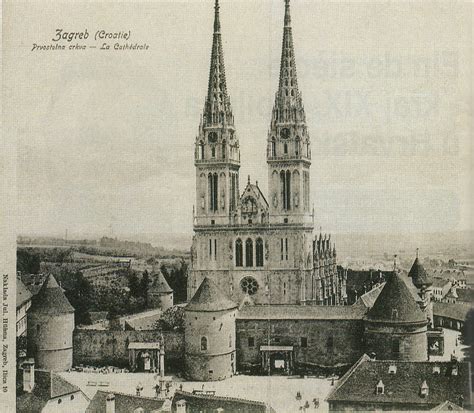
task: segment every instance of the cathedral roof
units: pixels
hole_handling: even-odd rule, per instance
[[[395,271],[394,271],[387,281],[372,307],[367,314],[366,319],[374,321],[379,321],[393,323],[412,323],[427,322],[426,316],[420,308],[406,284]]]
[[[154,292],[164,293],[168,293],[173,292],[173,290],[169,285],[161,271],[157,271],[159,272],[152,274],[153,279],[150,289]]]
[[[62,289],[58,284],[53,275],[49,274],[43,284],[39,291],[33,298],[31,307],[29,312],[51,315],[70,313],[74,313],[74,309],[66,297]]]
[[[420,287],[432,285],[432,280],[424,268],[417,256],[409,272],[408,276],[411,277],[413,284],[418,288],[422,288]]]
[[[210,312],[217,311],[222,311],[237,308],[237,305],[226,296],[220,289],[214,281],[207,277],[202,282],[198,289],[188,304],[185,308],[186,311]]]
[[[294,304],[296,305],[259,305],[243,306],[236,317],[241,320],[306,320],[362,320],[363,316],[366,311],[365,307],[361,305],[343,306],[325,306],[307,305],[309,306]]]

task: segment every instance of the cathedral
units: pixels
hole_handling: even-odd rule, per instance
[[[279,81],[270,121],[266,152],[268,179],[268,191],[266,196],[256,181],[252,183],[249,176],[244,190],[240,192],[240,161],[239,138],[234,122],[234,116],[226,83],[218,0],[216,0],[208,89],[195,146],[196,190],[196,204],[193,215],[194,231],[192,246],[192,267],[188,281],[188,297],[193,297],[205,277],[209,277],[235,302],[240,302],[246,297],[256,304],[342,305],[346,303],[345,280],[347,275],[336,265],[336,250],[328,235],[314,237],[314,214],[311,207],[311,187],[310,183],[311,145],[302,98],[298,86],[292,31],[289,0],[285,0],[285,12]]]

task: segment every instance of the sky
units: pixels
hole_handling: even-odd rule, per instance
[[[206,94],[212,35],[213,4],[212,0],[177,2],[20,2],[5,4],[4,61],[6,131],[16,142],[17,221],[19,234],[64,235],[66,228],[70,237],[113,235],[121,236],[166,233],[192,234],[192,211],[195,195],[194,144]],[[470,2],[352,2],[291,0],[292,20],[297,71],[312,145],[311,190],[316,226],[331,232],[434,232],[472,230],[472,38],[472,14]],[[227,81],[241,148],[241,188],[250,174],[267,193],[266,140],[278,78],[284,7],[283,1],[221,0],[221,21]],[[102,42],[92,39],[98,30],[131,33],[128,43],[148,44],[148,50],[99,50]],[[99,45],[97,49],[75,50],[32,50],[33,44],[50,45],[58,27],[66,32],[89,31],[88,40],[60,41],[66,48],[73,44]]]

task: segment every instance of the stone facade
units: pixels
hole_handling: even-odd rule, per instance
[[[251,370],[261,372],[261,346],[269,345],[278,346],[293,346],[294,372],[302,371],[306,368],[312,369],[317,368],[330,368],[348,366],[354,363],[363,354],[363,324],[362,320],[264,320],[241,320],[237,319],[237,365],[239,371]]]
[[[426,361],[428,356],[427,327],[427,322],[409,326],[403,325],[392,325],[384,323],[374,323],[365,321],[365,347],[368,352],[374,352],[378,358],[386,360]]]
[[[151,343],[155,342],[164,343],[164,349],[166,356],[166,366],[182,368],[180,361],[183,359],[184,349],[184,334],[181,332],[160,332],[156,330],[136,331],[86,330],[82,330],[76,329],[74,332],[74,365],[84,364],[85,365],[113,365],[117,366],[128,367],[129,363],[129,352],[128,347],[130,342],[138,342]]]
[[[28,342],[28,353],[34,356],[37,367],[41,369],[45,369],[55,371],[63,371],[72,367],[73,357],[73,345],[74,315],[73,313],[50,316],[28,312],[27,332]]]
[[[236,351],[235,347],[236,339],[236,326],[235,322],[237,310],[236,305],[224,297],[216,284],[208,278],[206,278],[185,310],[185,374],[188,379],[202,381],[221,380],[232,376],[236,370]]]
[[[257,183],[251,184],[250,177],[242,194],[239,190],[240,150],[230,100],[227,91],[219,15],[219,6],[216,2],[208,92],[201,121],[195,143],[196,190],[196,206],[194,212],[194,231],[191,268],[188,284],[188,297],[192,297],[205,277],[211,277],[220,288],[236,302],[240,302],[245,294],[250,294],[257,304],[307,304],[330,305],[344,304],[346,299],[344,274],[337,271],[335,247],[326,236],[314,239],[314,214],[311,207],[310,173],[311,150],[304,109],[297,82],[289,3],[286,4],[280,77],[267,139],[268,201]]]
[[[57,283],[52,275],[48,275],[36,296],[33,297],[32,304],[27,315],[27,350],[28,356],[34,358],[37,367],[41,369],[56,371],[63,371],[71,368],[73,359],[74,309],[66,298],[62,289]]]

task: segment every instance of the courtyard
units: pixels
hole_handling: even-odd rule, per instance
[[[215,396],[221,396],[243,398],[256,401],[260,401],[270,404],[277,413],[289,413],[303,411],[303,407],[307,401],[310,407],[304,411],[308,412],[328,412],[328,406],[324,400],[332,388],[331,379],[326,378],[275,376],[252,376],[238,375],[226,380],[215,382],[188,382],[176,377],[171,377],[172,382],[171,393],[182,384],[182,390],[190,392],[197,390],[215,391]],[[158,375],[150,373],[111,373],[107,374],[99,373],[65,372],[60,374],[65,379],[81,388],[88,397],[92,398],[98,390],[107,391],[113,391],[131,394],[135,394],[135,389],[138,384],[143,387],[141,396],[154,397],[155,393],[154,387],[158,382]],[[312,399],[319,399],[319,408],[315,408]],[[299,391],[301,399],[297,400],[296,396]],[[97,383],[91,386],[90,383]]]
[[[328,412],[328,405],[324,400],[333,387],[331,378],[311,377],[302,378],[298,376],[259,376],[237,375],[224,381],[204,382],[184,381],[181,377],[167,376],[172,384],[169,396],[182,386],[182,390],[189,392],[196,390],[214,391],[216,396],[235,397],[264,402],[272,406],[277,413],[308,412]],[[120,373],[64,372],[59,374],[70,382],[78,386],[91,399],[98,390],[107,391],[114,391],[129,394],[135,394],[137,385],[143,388],[140,395],[150,397],[155,397],[155,387],[159,379],[158,375],[153,373]],[[458,331],[444,329],[445,349],[443,356],[431,356],[430,361],[448,361],[453,354],[459,359],[463,359],[465,347],[460,343]],[[313,403],[314,398],[319,400],[319,405],[316,409]],[[310,406],[306,410],[302,409],[305,404]],[[296,398],[298,391],[302,398]]]

